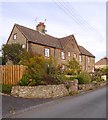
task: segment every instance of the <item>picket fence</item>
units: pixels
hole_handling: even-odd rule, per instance
[[[0,84],[10,84],[14,85],[18,84],[18,83],[21,79],[26,69],[26,66],[20,65],[0,65]]]

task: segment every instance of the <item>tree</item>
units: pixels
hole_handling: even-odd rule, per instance
[[[71,60],[70,60],[66,66],[67,67],[66,72],[67,74],[72,75],[76,75],[80,73],[81,71],[81,67],[78,62],[74,59],[73,59]]]
[[[20,55],[24,54],[26,51],[23,47],[22,49],[22,45],[18,44],[7,44],[2,46],[2,51],[1,49],[3,58],[5,65],[6,63],[6,62],[10,60],[10,62],[11,60],[13,64],[18,64],[19,63],[21,58]]]

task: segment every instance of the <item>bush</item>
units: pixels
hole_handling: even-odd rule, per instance
[[[86,72],[81,72],[77,77],[79,85],[80,84],[86,84],[91,82],[91,78],[89,74]]]
[[[41,83],[41,84],[50,85],[48,84],[52,85],[56,85],[64,83],[63,82],[59,77],[52,75],[44,75],[42,80]]]
[[[2,85],[2,93],[9,94],[11,94],[12,85],[8,84],[0,84],[1,87]]]
[[[20,80],[19,85],[24,86],[33,86],[41,84],[42,77],[38,75],[40,74],[36,73],[30,73],[32,74],[25,73],[27,74],[23,75],[22,79]]]
[[[67,79],[70,81],[71,81],[78,78],[76,77],[78,76],[72,76]]]
[[[31,77],[29,74],[25,74],[25,76],[24,74],[21,80],[20,79],[19,85],[24,86],[26,86],[31,82],[29,81]]]
[[[80,73],[81,71],[81,67],[78,62],[74,59],[73,59],[71,60],[70,60],[66,66],[67,67],[66,71],[65,71],[67,75],[76,75]]]

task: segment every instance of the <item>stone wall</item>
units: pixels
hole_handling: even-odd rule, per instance
[[[78,80],[73,80],[75,81],[66,82],[65,84],[55,85],[47,85],[31,86],[13,86],[12,88],[11,95],[18,97],[29,98],[51,98],[65,96],[70,94],[71,93],[76,93],[82,91],[90,90],[94,88],[106,85],[106,83],[107,82],[103,81],[99,83],[93,82],[95,83],[85,84],[79,84],[78,86]]]
[[[11,94],[15,96],[27,98],[49,98],[54,97],[67,95],[68,93],[68,92],[64,85],[63,84],[61,85],[46,85],[48,86],[43,85],[31,87],[32,86],[14,86],[12,89],[12,90]]]
[[[64,96],[69,95],[69,92],[77,92],[78,90],[78,81],[76,80],[73,81],[65,84],[55,85],[47,85],[31,86],[13,86],[12,88],[11,95],[18,97],[31,98],[51,98]],[[67,85],[69,86],[67,89]]]
[[[81,91],[91,90],[98,87],[105,86],[106,85],[106,81],[102,81],[100,82],[96,82],[88,84],[79,84],[78,86],[78,90]]]
[[[78,92],[78,80],[76,78],[74,81],[66,82],[65,85],[67,88],[69,92],[75,92],[73,93]]]
[[[94,88],[96,86],[93,84],[79,84],[78,86],[79,92],[80,90],[84,91],[89,90]]]

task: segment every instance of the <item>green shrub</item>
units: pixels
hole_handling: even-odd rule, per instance
[[[33,86],[41,84],[42,77],[40,76],[38,75],[40,74],[35,73],[29,74],[27,73],[24,75],[23,76],[19,83],[20,86]]]
[[[2,85],[2,93],[9,94],[11,94],[12,85],[8,84],[1,84],[3,85],[0,84],[1,87]]]
[[[31,77],[29,74],[25,74],[25,76],[24,74],[21,80],[20,79],[19,85],[23,86],[27,86],[30,82],[29,79],[30,81]]]
[[[81,72],[77,77],[79,85],[80,84],[86,84],[91,82],[91,78],[89,74],[86,72]]]
[[[73,59],[71,60],[70,60],[66,66],[67,67],[65,72],[66,72],[67,75],[76,75],[80,73],[81,71],[81,67],[78,62],[74,59]]]
[[[101,77],[100,76],[92,75],[91,77],[91,81],[95,81],[98,82],[102,81]]]
[[[58,75],[58,79],[59,79],[64,82],[69,80],[68,79],[63,73],[62,75]]]
[[[77,78],[77,76],[72,76],[67,79],[70,81],[71,81]]]

